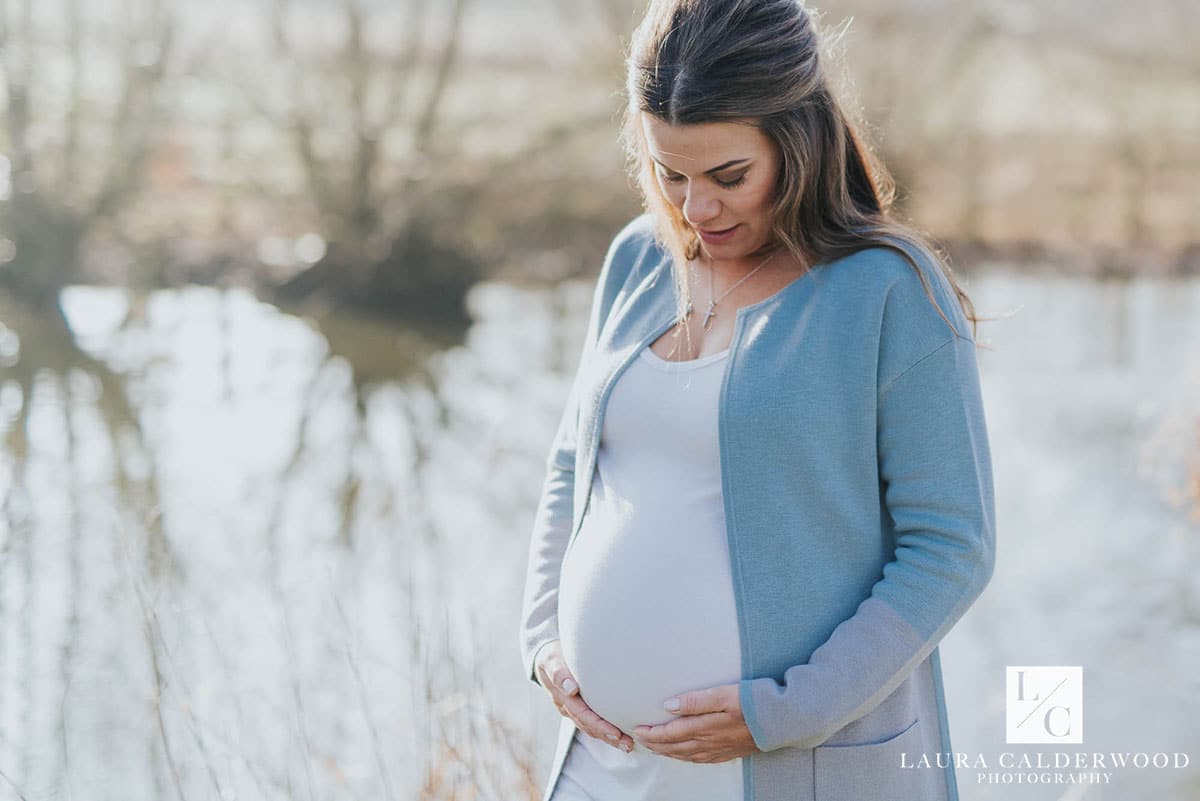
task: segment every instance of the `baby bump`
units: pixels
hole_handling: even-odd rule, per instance
[[[663,701],[677,693],[737,682],[740,677],[739,632],[722,516],[702,510],[666,515],[624,504],[606,503],[592,505],[567,555],[560,580],[559,627],[564,657],[579,683],[581,696],[595,712],[627,733],[639,725],[664,723],[675,717],[663,709]]]

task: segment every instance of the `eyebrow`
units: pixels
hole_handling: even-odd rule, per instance
[[[705,171],[705,175],[711,175],[733,166],[752,160],[748,158],[742,158],[729,161]],[[651,159],[668,171],[673,173],[677,172],[661,162],[652,156],[650,156]]]

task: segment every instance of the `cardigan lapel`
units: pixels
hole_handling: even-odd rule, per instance
[[[601,329],[596,346],[585,369],[585,380],[580,390],[580,399],[574,492],[574,514],[572,534],[567,546],[568,551],[580,527],[590,493],[605,410],[610,393],[618,378],[643,348],[655,340],[674,323],[676,310],[674,289],[669,259],[664,258],[626,295],[624,290],[618,295]]]

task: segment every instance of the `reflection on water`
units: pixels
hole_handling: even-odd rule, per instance
[[[0,305],[0,771],[29,799],[48,792],[142,798],[381,798],[450,797],[450,787],[475,786],[484,798],[511,798],[540,789],[552,750],[556,711],[522,674],[515,640],[528,535],[547,448],[578,352],[591,287],[574,282],[551,291],[484,284],[469,297],[475,323],[465,334],[424,332],[362,319],[296,317],[235,291],[189,288],[132,300],[121,291],[75,288],[63,297],[71,328]],[[955,748],[990,756],[1023,748],[1003,744],[1005,664],[1083,664],[1088,750],[1191,751],[1188,771],[1117,773],[1111,785],[1072,798],[1183,797],[1198,781],[1196,664],[1200,664],[1200,592],[1194,579],[1199,534],[1187,501],[1188,461],[1200,452],[1194,421],[1200,390],[1200,281],[1099,283],[996,272],[968,283],[981,315],[1021,311],[979,329],[994,349],[980,354],[997,485],[999,556],[994,583],[942,647]],[[1013,788],[979,785],[973,772],[959,771],[963,800],[1012,798]],[[1021,798],[1058,799],[1063,788],[1032,786]],[[518,763],[533,757],[535,774],[522,776]],[[0,799],[19,798],[0,780]]]

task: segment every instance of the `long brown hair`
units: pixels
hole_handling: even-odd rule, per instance
[[[806,269],[876,245],[898,249],[915,269],[934,307],[954,332],[959,333],[935,299],[927,279],[914,260],[914,254],[943,271],[976,335],[973,303],[955,279],[947,257],[925,235],[892,215],[896,184],[835,96],[823,65],[823,40],[809,11],[797,0],[651,0],[644,19],[634,31],[627,59],[626,99],[621,135],[630,174],[639,187],[646,210],[653,215],[656,237],[672,252],[679,320],[683,320],[691,294],[685,264],[699,254],[700,241],[679,210],[665,198],[655,176],[641,124],[641,113],[648,113],[672,125],[730,122],[755,125],[779,146],[781,164],[773,204],[773,235]]]

